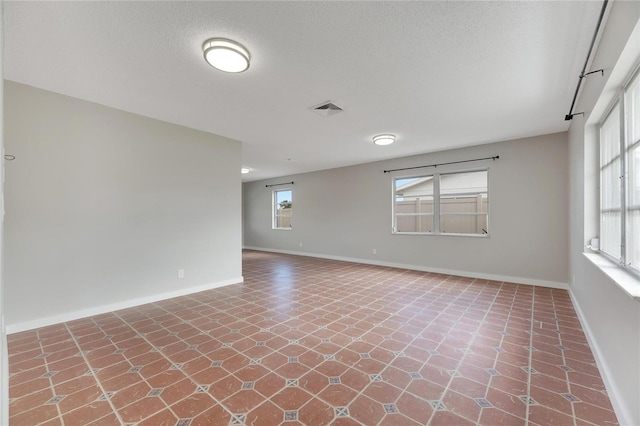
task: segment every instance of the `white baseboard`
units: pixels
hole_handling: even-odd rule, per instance
[[[585,318],[578,302],[570,289],[569,292],[570,296],[585,335],[594,356],[597,365],[600,372],[615,413],[618,419],[619,425],[632,425],[633,416],[630,410],[626,405],[622,404],[621,392],[609,378],[613,376],[604,356]]]
[[[106,305],[102,305],[77,311],[42,318],[30,321],[6,325],[6,333],[11,334],[43,327],[51,325],[75,320],[142,305],[168,299],[213,289],[230,285],[244,282],[243,276],[194,287],[187,288],[129,300]]]
[[[404,264],[366,259],[345,257],[314,253],[274,249],[248,246],[244,246],[243,249],[286,254],[313,257],[334,260],[388,267],[421,271],[472,278],[483,279],[489,280],[546,287],[566,290],[570,290],[567,283],[517,277],[490,274],[478,273],[466,271],[428,267],[417,265]]]

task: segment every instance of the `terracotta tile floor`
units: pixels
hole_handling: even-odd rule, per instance
[[[600,425],[617,423],[596,365],[566,291],[301,257],[247,251],[243,254],[245,283],[39,329],[10,335],[10,425],[219,425],[324,424],[347,425]]]

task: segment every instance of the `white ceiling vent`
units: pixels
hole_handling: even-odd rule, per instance
[[[309,108],[316,113],[324,117],[328,117],[329,116],[334,115],[343,111],[342,108],[336,105],[330,101],[326,101],[316,106]]]

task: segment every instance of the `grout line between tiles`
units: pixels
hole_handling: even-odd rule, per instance
[[[64,325],[72,339],[78,349],[80,354],[83,358],[85,363],[90,370],[92,374],[91,374],[94,378],[101,391],[103,395],[107,393],[106,392],[102,384],[97,376],[95,372],[91,371],[92,370],[91,365],[75,336],[69,327],[68,323],[64,323]],[[107,398],[107,400],[118,420],[123,424],[124,423],[118,411],[117,411],[110,398]],[[62,417],[59,418],[62,420]]]
[[[533,352],[534,354],[533,345],[534,328],[535,314],[535,308],[536,298],[535,300],[536,290],[534,286],[532,293],[531,308],[530,325],[529,332],[530,330],[529,345],[528,363],[529,371],[527,371],[527,391],[526,398],[531,399],[531,378],[533,366]],[[525,425],[528,426],[530,422],[529,418],[530,414],[530,405],[529,400],[525,404]]]
[[[58,394],[55,390],[55,388],[52,377],[48,377],[49,385],[49,386],[52,391],[52,398],[56,396]],[[63,426],[64,426],[64,421],[61,410],[59,404],[54,404],[56,405],[56,409],[58,413],[58,417],[60,420]],[[49,363],[46,357],[44,358],[45,370],[47,373],[49,370]],[[44,347],[41,341],[37,343],[39,343],[40,349],[41,352],[44,353]],[[38,340],[40,340],[39,331],[36,331],[36,335],[38,336]]]
[[[555,301],[555,297],[552,297],[552,301],[554,310],[554,315],[556,319],[556,326],[558,330],[558,340],[560,347],[563,343],[562,333],[560,331],[560,326],[559,322],[557,318],[557,313]],[[566,381],[569,394],[573,394],[571,386],[571,382],[568,371],[564,371]],[[577,418],[575,409],[575,405],[571,402],[571,408],[573,419],[573,426],[577,426]],[[561,349],[561,354],[564,366],[567,366],[566,356],[565,355],[565,351]]]

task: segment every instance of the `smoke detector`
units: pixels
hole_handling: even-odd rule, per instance
[[[324,117],[328,117],[329,116],[334,115],[343,111],[343,109],[330,101],[327,101],[315,106],[310,108],[312,111]]]

